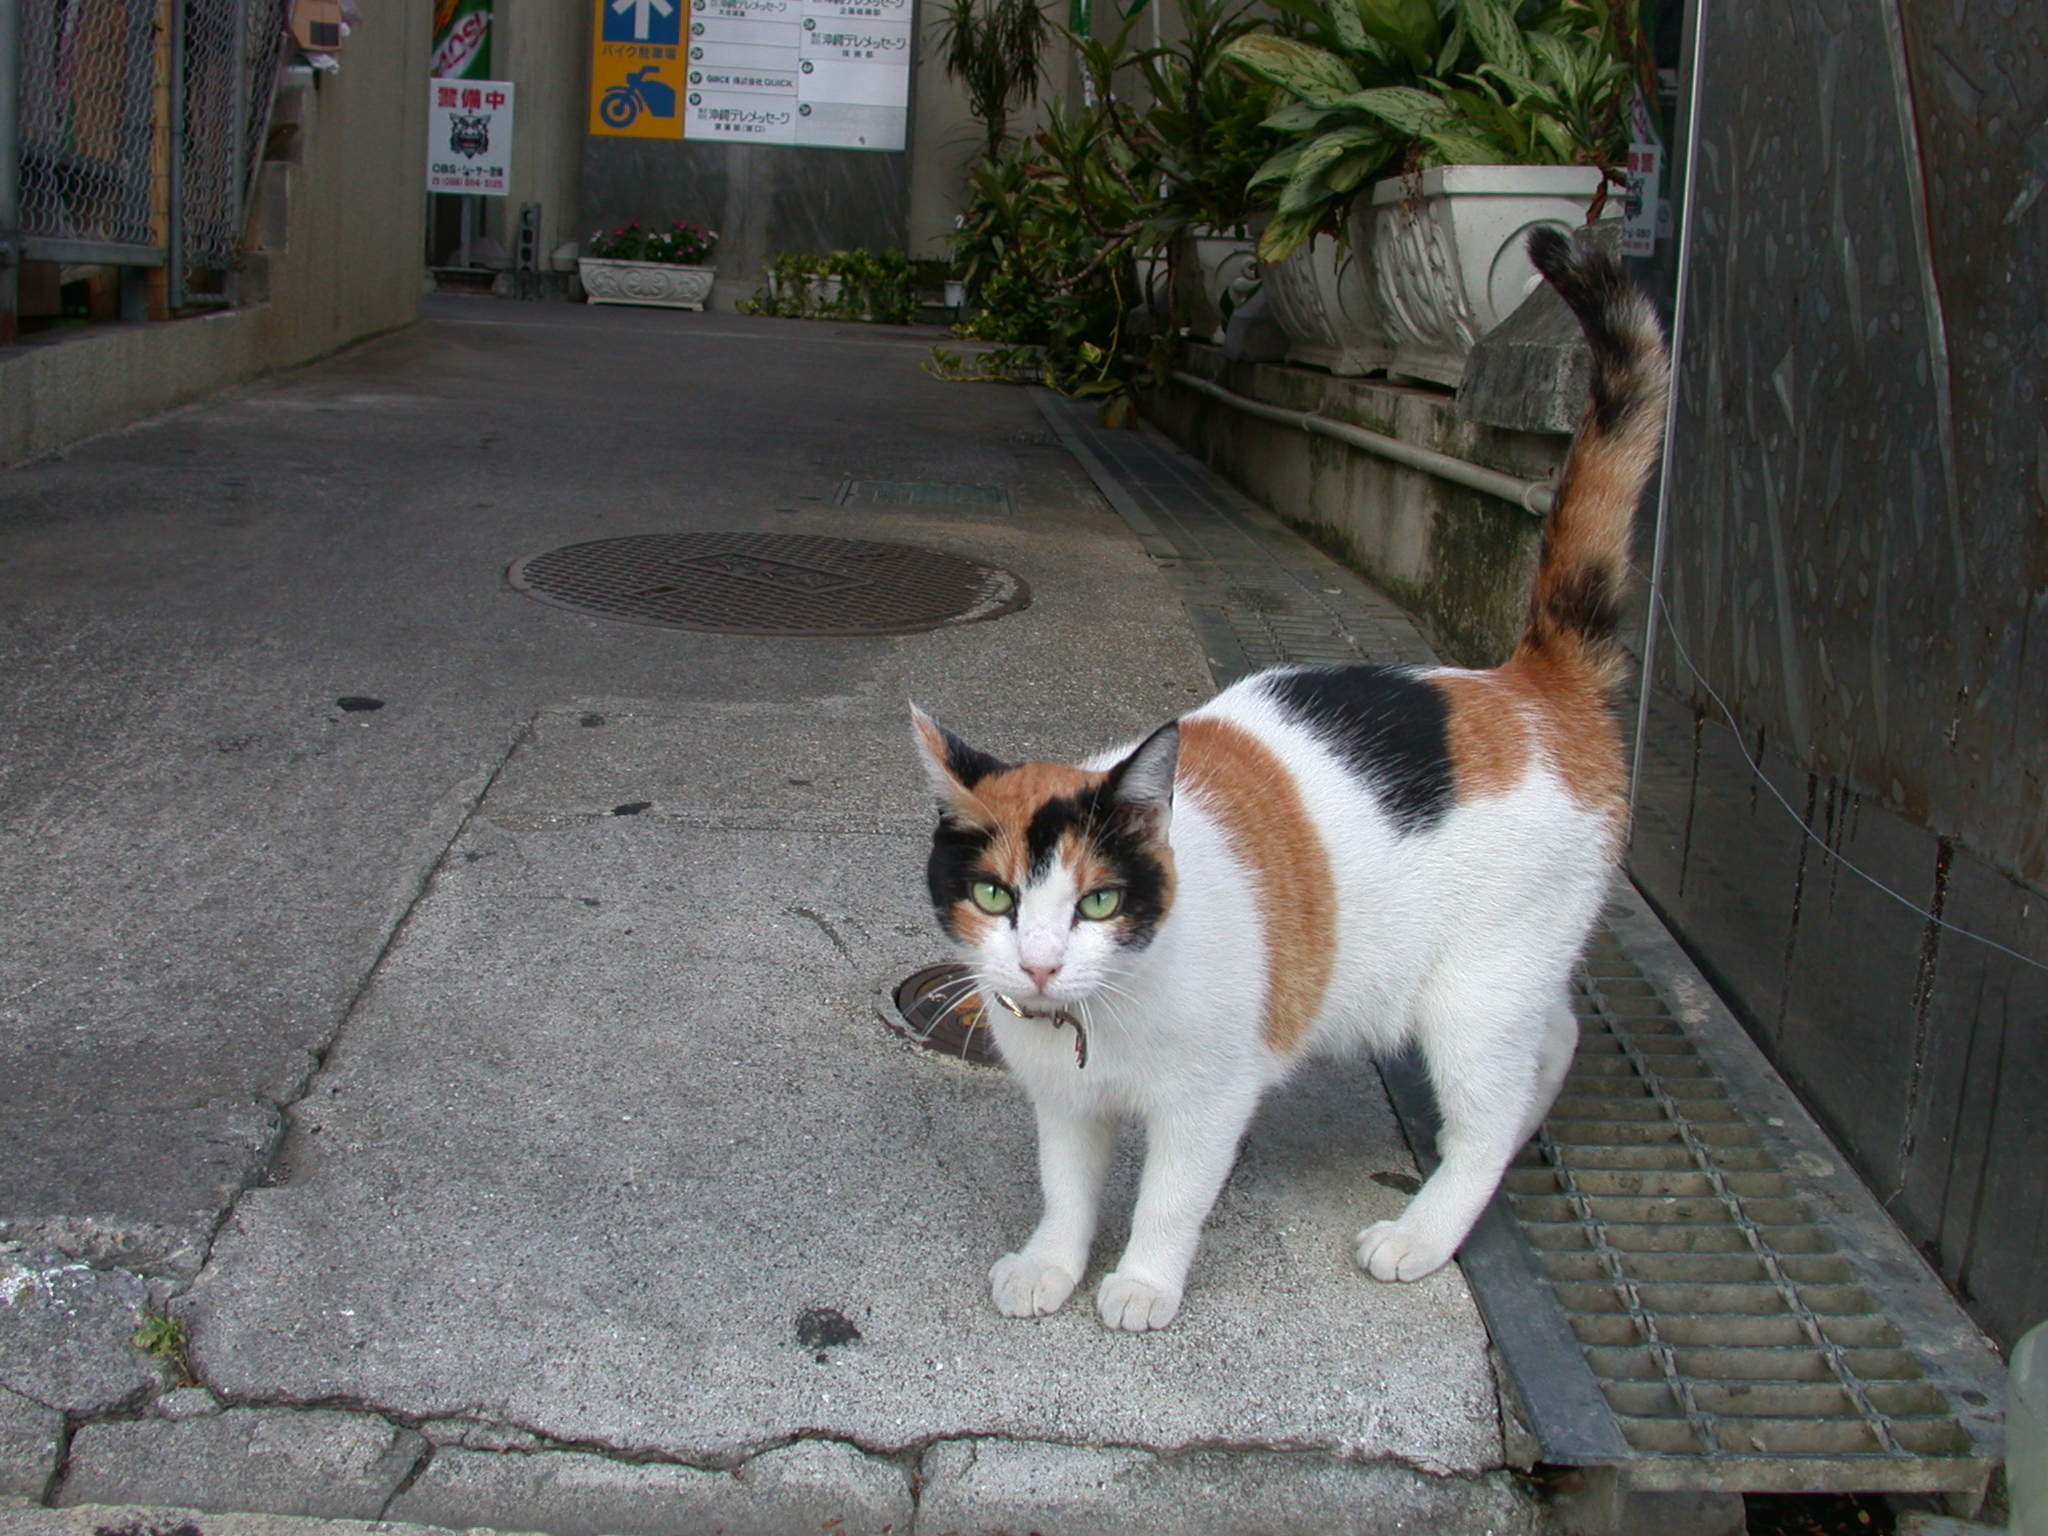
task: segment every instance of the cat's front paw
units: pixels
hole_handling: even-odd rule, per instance
[[[1173,1321],[1179,1309],[1182,1292],[1177,1288],[1168,1290],[1134,1277],[1113,1273],[1104,1279],[1097,1291],[1098,1312],[1105,1326],[1125,1331],[1140,1332],[1164,1328]]]
[[[1374,1278],[1384,1281],[1412,1281],[1421,1279],[1442,1267],[1454,1255],[1456,1239],[1447,1242],[1404,1218],[1400,1220],[1376,1222],[1364,1229],[1357,1239],[1357,1263]]]
[[[1049,1314],[1057,1310],[1067,1301],[1079,1278],[1050,1261],[1025,1253],[1003,1255],[990,1270],[991,1295],[998,1312],[1011,1317],[1029,1317]]]

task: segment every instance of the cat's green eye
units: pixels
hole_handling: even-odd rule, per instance
[[[970,887],[970,896],[979,909],[991,915],[1001,915],[1010,911],[1015,903],[1015,896],[1008,888],[994,881],[977,880]]]
[[[1102,921],[1114,916],[1120,909],[1122,901],[1122,891],[1115,888],[1104,888],[1092,891],[1081,897],[1076,908],[1083,918],[1093,921]]]

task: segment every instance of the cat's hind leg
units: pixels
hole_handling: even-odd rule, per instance
[[[1095,1231],[1100,1194],[1115,1143],[1115,1119],[1063,1104],[1036,1103],[1039,1136],[1038,1155],[1044,1214],[1023,1247],[997,1260],[990,1272],[991,1295],[997,1309],[1006,1316],[1027,1317],[1052,1313],[1064,1305],[1085,1270]]]
[[[1553,988],[1546,1005],[1529,998],[1526,980],[1519,987],[1496,976],[1465,976],[1456,987],[1434,989],[1417,1010],[1417,1033],[1442,1118],[1437,1140],[1440,1163],[1398,1219],[1373,1223],[1358,1235],[1357,1263],[1376,1279],[1411,1281],[1433,1273],[1452,1257],[1498,1186],[1508,1164],[1540,1124],[1569,1068],[1577,1037],[1577,1021]]]

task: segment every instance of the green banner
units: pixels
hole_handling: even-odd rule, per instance
[[[491,0],[435,0],[432,76],[439,78],[491,79]]]

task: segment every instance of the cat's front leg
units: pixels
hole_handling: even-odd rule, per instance
[[[1053,1313],[1065,1303],[1085,1269],[1095,1231],[1100,1193],[1114,1145],[1116,1128],[1114,1118],[1042,1102],[1036,1106],[1039,1132],[1038,1158],[1044,1205],[1040,1223],[1022,1248],[999,1259],[990,1271],[991,1295],[998,1310],[1008,1317],[1026,1317]]]
[[[1116,1270],[1104,1279],[1097,1292],[1098,1313],[1106,1327],[1138,1332],[1165,1328],[1179,1312],[1184,1283],[1206,1219],[1234,1163],[1240,1139],[1257,1100],[1254,1094],[1240,1103],[1201,1102],[1160,1114],[1149,1123],[1147,1152],[1135,1209],[1131,1236]]]

